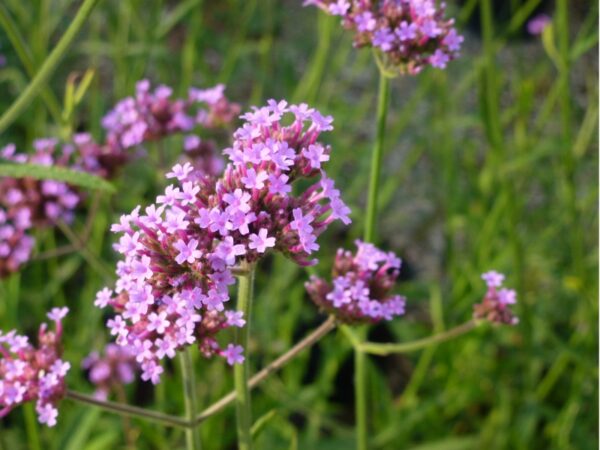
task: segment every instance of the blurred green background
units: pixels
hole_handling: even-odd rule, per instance
[[[397,290],[409,298],[406,317],[371,329],[371,341],[410,341],[464,322],[485,291],[479,274],[492,268],[503,272],[520,295],[516,311],[522,321],[515,327],[484,327],[454,341],[414,353],[369,359],[369,412],[372,449],[597,449],[598,431],[598,51],[597,2],[558,0],[466,0],[447,3],[465,39],[464,54],[445,71],[429,70],[418,76],[393,79],[380,207],[379,244],[404,258],[403,278]],[[322,137],[334,147],[328,170],[353,210],[352,227],[333,226],[321,240],[319,273],[327,274],[335,251],[361,235],[370,153],[374,132],[377,73],[370,51],[352,49],[350,33],[315,8],[301,8],[301,0],[101,0],[48,85],[46,98],[38,97],[0,139],[0,145],[15,141],[21,149],[31,148],[32,139],[87,129],[101,139],[100,118],[143,77],[173,86],[183,96],[190,85],[205,87],[226,82],[228,97],[246,109],[272,98],[308,103],[335,118],[335,130]],[[66,319],[65,356],[75,365],[68,378],[71,387],[88,393],[92,390],[77,362],[107,341],[102,312],[91,305],[96,291],[109,283],[115,260],[107,227],[121,214],[152,199],[165,184],[151,147],[149,158],[130,165],[116,181],[119,194],[98,196],[99,208],[88,243],[89,251],[31,263],[24,271],[0,283],[0,329],[17,328],[32,335],[51,306],[68,305],[72,312]],[[352,347],[336,331],[253,391],[254,417],[269,416],[256,440],[258,449],[346,450],[353,447]],[[278,256],[269,258],[259,269],[251,342],[251,360],[256,369],[271,361],[323,320],[304,293],[307,272]],[[0,7],[12,20],[32,60],[25,65],[0,26],[0,51],[7,59],[0,71],[0,111],[6,109],[26,85],[68,25],[80,2],[68,0],[2,0]],[[121,418],[62,401],[58,426],[52,429],[36,426],[32,408],[19,408],[0,423],[0,450],[36,448],[81,450],[126,448]],[[143,383],[127,386],[129,402],[175,414],[183,412],[182,390],[175,365],[156,390]],[[197,357],[196,368],[201,405],[208,405],[232,388],[231,370],[220,360],[210,361]],[[185,446],[182,432],[133,420],[131,424],[139,449],[176,449]],[[234,414],[232,407],[201,425],[204,449],[235,448]],[[90,68],[96,72],[91,87],[74,114],[62,121],[62,98],[69,78]],[[526,22],[539,11],[548,13],[554,22],[543,38],[525,33]],[[61,232],[49,230],[38,234],[38,253],[69,242]],[[173,162],[181,152],[181,137],[172,137],[165,145]],[[72,228],[80,234],[86,219],[82,213]]]

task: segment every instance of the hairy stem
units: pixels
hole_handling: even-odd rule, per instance
[[[248,273],[239,277],[238,292],[238,302],[237,309],[242,312],[246,321],[245,326],[237,330],[235,344],[244,348],[244,361],[240,364],[234,365],[234,381],[236,396],[236,411],[237,423],[238,445],[239,450],[252,450],[252,442],[251,431],[252,421],[250,397],[250,391],[248,386],[249,372],[249,354],[248,347],[250,323],[251,323],[251,309],[253,293],[254,275],[254,266],[250,265]]]
[[[197,413],[197,397],[194,371],[189,347],[180,353],[181,365],[181,371],[184,390],[185,413],[188,423],[191,423]],[[201,450],[201,442],[199,432],[194,426],[185,429],[186,441],[186,446],[187,450]]]

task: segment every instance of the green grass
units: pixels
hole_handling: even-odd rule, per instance
[[[512,1],[512,21],[498,21],[488,0],[465,1],[463,9],[449,2],[462,30],[475,14],[482,24],[481,37],[467,29],[464,55],[443,72],[429,70],[420,75],[392,80],[377,228],[381,244],[403,256],[407,278],[398,289],[410,299],[407,316],[377,329],[370,338],[406,342],[464,323],[484,291],[479,273],[492,268],[505,272],[519,294],[519,326],[479,329],[454,341],[414,353],[368,359],[370,440],[372,449],[594,449],[598,438],[598,186],[597,6],[576,7],[576,2],[557,0],[552,31],[544,40],[517,37],[535,1]],[[130,94],[140,77],[171,85],[181,94],[191,85],[206,86],[225,81],[229,97],[247,107],[273,97],[304,101],[335,117],[335,130],[326,137],[334,149],[328,168],[354,212],[351,229],[336,225],[321,240],[319,274],[328,272],[335,249],[362,235],[370,155],[375,132],[377,70],[369,51],[356,51],[336,20],[292,0],[155,1],[101,0],[46,85],[0,137],[0,144],[15,142],[24,149],[37,137],[59,135],[67,129],[88,129],[100,137],[100,118],[118,99]],[[152,198],[164,183],[152,158],[132,164],[115,182],[117,195],[90,192],[88,203],[99,202],[85,251],[36,262],[0,284],[0,329],[17,328],[32,335],[49,307],[66,304],[73,310],[66,320],[65,355],[74,365],[68,384],[81,392],[91,390],[76,362],[106,342],[103,313],[91,305],[96,291],[107,283],[115,260],[109,226],[119,215]],[[341,333],[331,333],[313,351],[304,353],[252,393],[257,449],[350,449],[354,442],[351,346]],[[254,371],[279,355],[322,319],[304,293],[305,271],[276,255],[258,269],[250,346]],[[11,17],[12,32],[0,21],[0,52],[8,56],[8,65],[0,70],[0,111],[4,112],[28,85],[71,22],[81,2],[66,0],[5,1],[0,8]],[[56,429],[38,427],[29,410],[21,407],[0,423],[0,450],[125,448],[121,418],[64,401]],[[183,392],[176,364],[155,391],[137,384],[127,387],[129,402],[174,414],[184,414]],[[200,409],[233,388],[232,371],[221,362],[194,357]],[[200,426],[204,449],[232,448],[235,442],[235,414],[232,406]],[[185,433],[133,420],[139,448],[184,449]],[[64,124],[62,103],[70,73],[96,72],[89,89]],[[39,253],[70,243],[67,234],[58,230],[38,234]],[[175,136],[164,145],[173,160],[182,142]],[[71,229],[81,235],[87,217],[80,215]]]

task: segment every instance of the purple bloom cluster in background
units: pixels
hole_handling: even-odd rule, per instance
[[[32,227],[41,228],[53,225],[59,219],[68,223],[73,219],[75,207],[80,203],[80,194],[65,183],[52,180],[37,180],[29,178],[19,178],[1,177],[0,182],[0,278],[18,270],[22,264],[29,260],[35,240],[27,233]],[[31,154],[18,153],[14,145],[10,144],[0,150],[0,161],[7,161],[13,163],[29,163],[50,166],[68,166],[71,155],[70,149],[66,147],[60,148],[55,139],[41,139],[34,142],[35,153]]]
[[[438,8],[433,0],[305,0],[304,5],[315,5],[330,14],[342,17],[342,26],[355,32],[354,43],[356,47],[370,46],[379,50],[384,57],[386,65],[393,66],[402,73],[417,74],[427,65],[444,69],[449,61],[458,57],[463,38],[456,32],[453,19],[444,19],[445,6],[443,2]]]
[[[487,320],[491,322],[513,325],[518,324],[518,319],[510,309],[510,305],[516,304],[517,298],[516,291],[502,287],[505,276],[495,271],[490,271],[483,274],[482,279],[487,283],[487,291],[485,296],[481,303],[474,305],[474,318]]]
[[[26,336],[18,335],[15,330],[9,332],[5,334],[0,331],[0,418],[4,416],[17,406],[29,401],[36,401],[36,410],[39,422],[48,426],[54,426],[58,415],[57,402],[64,397],[65,385],[64,379],[71,365],[61,359],[62,351],[61,341],[62,329],[61,321],[68,312],[68,308],[53,308],[47,317],[55,322],[55,332],[49,331],[46,324],[41,324],[38,335],[38,348],[30,344]]]
[[[530,34],[535,36],[537,35],[541,35],[546,27],[552,23],[552,18],[546,14],[539,14],[534,17],[528,21],[527,26],[527,30]]]
[[[49,138],[33,141],[34,154],[18,153],[12,143],[0,150],[0,161],[5,160],[14,163],[29,163],[50,166],[61,166],[83,171],[109,179],[137,153],[131,149],[147,142],[162,139],[174,133],[189,132],[198,126],[208,129],[224,127],[230,124],[239,112],[239,106],[229,101],[224,94],[224,84],[208,89],[191,88],[187,99],[171,99],[171,88],[162,85],[151,91],[149,81],[143,80],[138,83],[136,96],[124,99],[105,117],[103,124],[107,131],[106,143],[98,144],[89,133],[76,133],[70,142],[60,145],[57,139]],[[75,207],[81,202],[81,194],[64,182],[4,177],[0,181],[0,279],[16,271],[30,259],[35,240],[29,233],[31,229],[54,225],[59,219],[68,223],[73,219]],[[222,173],[224,164],[213,141],[200,139],[197,135],[190,134],[185,137],[183,157],[192,164],[196,178],[207,176],[215,177]]]
[[[338,250],[332,271],[332,279],[331,283],[321,278],[314,276],[306,284],[306,288],[311,298],[317,306],[327,312],[336,316],[341,322],[353,324],[360,323],[373,323],[383,320],[391,320],[397,316],[403,315],[405,311],[405,297],[398,295],[388,295],[393,287],[399,274],[401,260],[391,252],[387,253],[377,248],[372,244],[356,241],[357,250],[356,254],[343,249]]]
[[[268,105],[241,116],[247,122],[235,132],[233,146],[225,151],[231,160],[221,178],[197,177],[191,164],[177,164],[166,177],[175,180],[156,201],[141,212],[139,207],[111,228],[122,235],[115,248],[124,258],[118,265],[115,292],[105,289],[97,294],[96,305],[100,307],[111,306],[118,314],[107,323],[118,344],[131,349],[142,369],[142,378],[157,383],[163,370],[159,360],[174,357],[177,350],[196,342],[205,356],[221,355],[231,364],[242,361],[241,348],[231,345],[221,348],[214,336],[223,328],[244,326],[242,313],[225,310],[229,298],[228,287],[235,281],[230,267],[242,262],[253,264],[270,249],[279,250],[300,264],[310,264],[309,255],[318,249],[317,237],[336,218],[347,224],[349,210],[321,166],[329,157],[331,149],[317,140],[321,132],[331,130],[332,119],[305,105],[289,105],[285,102],[270,101]],[[321,178],[297,196],[293,196],[291,183],[299,178]],[[282,124],[285,115],[294,116],[289,125]]]
[[[75,136],[74,142],[82,156],[82,166],[86,171],[107,177],[112,176],[117,169],[134,155],[130,150],[149,142],[157,141],[174,134],[189,133],[197,126],[207,129],[226,127],[232,122],[240,110],[239,104],[230,102],[224,95],[225,86],[221,84],[209,89],[191,88],[186,99],[173,98],[172,88],[162,85],[152,89],[149,80],[142,80],[137,83],[135,96],[123,99],[103,118],[102,125],[106,132],[106,139],[103,145],[96,144],[88,134]],[[185,142],[185,149],[188,157],[209,175],[217,176],[222,165],[216,155],[216,146],[210,141],[204,141],[195,135],[187,135]]]
[[[101,400],[106,400],[111,392],[119,390],[124,385],[132,383],[139,368],[135,358],[136,355],[127,347],[122,347],[110,342],[105,348],[103,354],[97,352],[93,352],[86,357],[82,363],[82,367],[89,371],[89,380],[96,386],[95,397]]]

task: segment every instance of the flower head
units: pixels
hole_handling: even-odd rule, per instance
[[[66,308],[55,308],[47,316],[55,322],[55,331],[49,331],[45,323],[40,326],[38,334],[38,347],[34,347],[25,336],[19,335],[14,330],[7,333],[0,332],[0,418],[6,415],[17,406],[28,401],[35,401],[39,422],[51,427],[55,425],[58,414],[57,404],[65,395],[65,377],[70,368],[70,364],[61,359],[62,353],[61,341],[62,331],[62,319],[68,311]]]
[[[373,323],[384,319],[390,320],[397,316],[404,314],[405,306],[405,298],[400,295],[388,295],[399,275],[400,261],[393,253],[385,253],[371,244],[355,241],[358,249],[355,255],[343,249],[338,250],[332,273],[332,282],[313,276],[310,281],[306,283],[306,288],[311,298],[319,307],[332,314],[344,323]]]
[[[53,180],[39,180],[26,177],[21,178],[1,177],[0,182],[0,279],[17,270],[29,260],[35,241],[28,233],[31,228],[44,228],[54,225],[59,219],[68,223],[73,219],[75,210],[81,199],[80,194],[68,184]],[[40,139],[34,142],[34,153],[30,154],[17,152],[16,147],[10,144],[0,150],[0,162],[4,161],[17,164],[28,163],[43,165],[70,166],[70,153],[67,147],[60,147],[55,139]]]
[[[474,317],[477,319],[484,319],[496,323],[500,323],[514,325],[518,324],[518,319],[510,309],[510,305],[515,304],[517,295],[515,290],[502,288],[502,286],[505,276],[495,271],[490,271],[483,274],[482,279],[487,283],[487,291],[481,303],[474,305]]]
[[[102,400],[106,400],[111,392],[113,392],[121,385],[131,384],[134,381],[136,372],[140,370],[135,358],[135,355],[129,348],[110,343],[104,349],[103,353],[95,352],[90,353],[82,362],[82,367],[88,371],[88,379],[96,386],[95,397]]]
[[[444,19],[445,5],[436,6],[434,0],[308,0],[303,4],[317,6],[329,14],[341,16],[343,26],[355,32],[354,43],[356,47],[370,46],[377,49],[380,53],[382,61],[387,67],[393,67],[402,73],[416,74],[428,65],[438,68],[445,68],[447,63],[458,56],[463,39],[454,28],[454,19]]]

